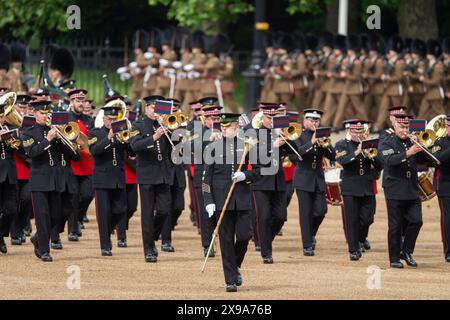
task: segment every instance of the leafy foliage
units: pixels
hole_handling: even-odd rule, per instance
[[[69,5],[65,0],[1,0],[0,5],[0,28],[7,28],[12,36],[24,39],[28,39],[33,36],[38,36],[46,32],[55,30],[64,32],[67,31],[66,22],[66,10]]]
[[[237,22],[238,16],[253,11],[254,9],[253,5],[243,0],[148,0],[148,2],[151,6],[162,5],[169,6],[168,17],[177,20],[180,25],[186,27],[194,29],[199,29],[203,26],[205,21],[226,24]]]

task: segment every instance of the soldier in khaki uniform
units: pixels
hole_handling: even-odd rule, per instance
[[[389,39],[388,48],[388,52],[387,56],[388,60],[384,67],[383,73],[381,79],[384,83],[385,88],[379,110],[377,119],[374,125],[374,130],[377,131],[381,130],[385,125],[388,113],[388,108],[391,106],[400,105],[403,100],[404,90],[402,81],[405,68],[405,62],[398,54],[402,52],[403,46],[403,40],[398,36],[393,36]]]
[[[260,71],[262,77],[264,77],[260,98],[261,101],[268,101],[269,94],[272,90],[273,84],[274,79],[270,71],[270,69],[273,65],[275,61],[276,56],[275,51],[273,45],[273,37],[272,33],[266,33],[265,43],[266,59],[263,67]]]
[[[229,55],[231,51],[233,46],[230,41],[229,38],[223,35],[219,35],[220,51],[219,59],[220,63],[220,68],[218,74],[218,78],[220,81],[220,85],[225,105],[230,109],[232,113],[238,113],[239,110],[233,95],[236,85],[234,78],[233,80],[234,63],[232,57]]]
[[[338,106],[340,97],[344,89],[345,81],[341,76],[342,65],[344,58],[344,53],[346,49],[346,45],[345,41],[346,37],[341,35],[337,35],[335,41],[334,52],[335,58],[333,59],[333,63],[332,70],[327,72],[327,76],[329,80],[328,86],[328,90],[326,96],[324,106],[324,115],[322,119],[322,124],[325,126],[330,126],[333,121],[333,116],[334,116]]]
[[[414,116],[418,115],[420,105],[425,93],[425,88],[422,82],[420,82],[420,77],[423,73],[425,68],[426,61],[424,61],[426,47],[424,42],[416,38],[412,43],[411,51],[410,56],[405,62],[406,63],[405,70],[405,78],[407,90],[404,99],[403,104],[407,106]]]
[[[24,84],[23,77],[23,63],[25,62],[26,54],[26,48],[23,44],[16,42],[11,45],[11,67],[8,72],[8,75],[11,81],[11,91],[16,92],[25,92],[27,89]]]
[[[341,78],[345,79],[345,83],[343,92],[340,98],[339,103],[333,124],[333,128],[339,128],[342,122],[345,112],[350,108],[350,113],[360,119],[368,119],[367,112],[362,100],[363,86],[361,82],[361,77],[363,66],[357,56],[357,52],[360,52],[361,48],[360,38],[355,35],[349,35],[347,38],[347,57],[344,59],[343,64],[344,68],[341,72]]]
[[[161,36],[162,52],[161,58],[159,60],[159,73],[158,82],[155,94],[171,98],[170,95],[174,95],[175,86],[176,72],[172,64],[174,62],[177,60],[177,53],[173,50],[175,39],[175,33],[173,29],[166,29]],[[171,86],[173,91],[171,93]]]
[[[158,81],[157,80],[158,69],[158,65],[160,57],[159,51],[160,45],[159,33],[156,29],[150,30],[150,36],[149,45],[145,54],[144,52],[144,58],[147,60],[143,62],[141,58],[138,64],[142,65],[144,69],[143,86],[143,90],[141,96],[141,98],[151,95],[153,95],[156,89]]]
[[[450,92],[450,38],[446,38],[443,42],[443,56],[442,61],[443,65],[442,72],[442,80],[444,91],[446,97],[444,100],[444,107],[449,108]]]
[[[204,65],[197,68],[202,71],[202,79],[201,83],[200,94],[202,97],[213,96],[218,96],[217,87],[216,89],[215,81],[218,75],[220,67],[220,61],[218,57],[219,45],[217,36],[206,36],[204,39],[205,45],[206,61]]]
[[[437,58],[440,54],[441,49],[439,43],[435,40],[431,39],[427,41],[427,58],[428,62],[423,75],[418,79],[424,84],[426,91],[419,109],[419,113],[418,117],[422,119],[430,119],[437,115],[445,113],[444,104],[444,90],[442,84],[441,78],[443,67],[443,63]]]
[[[368,120],[372,121],[376,120],[379,108],[384,91],[384,85],[381,79],[381,75],[383,74],[384,64],[382,53],[384,49],[382,39],[376,35],[370,35],[368,43],[368,55],[364,63],[363,72],[363,79],[365,79],[367,85],[364,97],[364,105],[366,106],[368,114]]]
[[[135,32],[133,39],[133,44],[135,57],[135,61],[131,62],[128,66],[128,70],[132,77],[131,99],[140,99],[143,93],[144,70],[149,64],[147,60],[144,56],[145,51],[147,50],[149,35],[145,30],[140,29]]]
[[[11,59],[11,53],[9,48],[6,44],[0,43],[0,88],[11,88],[11,80],[8,74],[8,70],[10,65]]]
[[[177,47],[179,47],[180,60],[173,63],[174,66],[177,71],[176,75],[177,77],[175,93],[174,98],[182,102],[185,102],[187,93],[189,86],[190,81],[187,76],[187,72],[182,67],[191,63],[193,55],[191,51],[190,42],[190,35],[182,32],[177,32],[176,40],[177,42]],[[193,100],[187,101],[185,105],[192,101]],[[185,108],[187,109],[187,105]]]
[[[312,35],[306,35],[306,47],[305,54],[307,66],[308,74],[306,80],[306,95],[307,93],[306,102],[306,106],[311,107],[314,96],[315,89],[313,85],[313,81],[312,66],[316,63],[317,59],[318,52],[317,51],[319,43],[318,38]],[[303,109],[305,108],[300,108]]]
[[[184,101],[183,100],[183,105],[186,109],[189,103],[200,98],[201,80],[201,73],[206,62],[206,56],[203,52],[204,44],[204,35],[202,31],[197,31],[192,34],[192,56],[189,64],[183,65],[183,69],[187,75],[187,79],[188,83]],[[185,109],[188,113],[191,110]]]
[[[334,64],[334,55],[333,53],[334,37],[331,33],[326,32],[322,36],[320,41],[321,51],[314,66],[313,71],[314,79],[313,84],[314,92],[312,101],[311,105],[322,110],[324,109],[324,100],[325,100],[329,85],[329,78],[327,77],[327,73],[331,72]]]
[[[276,64],[269,69],[274,78],[273,87],[272,91],[269,93],[268,98],[271,101],[284,102],[289,111],[296,111],[292,103],[292,101],[294,90],[294,85],[291,74],[293,67],[293,63],[287,52],[292,49],[292,39],[288,33],[280,36],[274,47],[277,53],[278,59]]]
[[[306,51],[306,42],[303,35],[297,35],[296,40],[296,52],[292,55],[293,64],[293,68],[291,74],[293,80],[295,91],[295,95],[298,100],[298,106],[299,112],[307,107],[308,92],[310,86],[309,81],[309,66],[305,51]]]

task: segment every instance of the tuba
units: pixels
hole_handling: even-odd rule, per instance
[[[14,107],[17,97],[15,92],[9,92],[0,97],[0,104],[5,105],[5,109],[4,116],[6,123],[18,128],[22,127],[23,117]],[[18,133],[12,134],[16,129],[11,130],[8,126],[0,126],[0,130],[5,130],[11,132],[11,137],[5,142],[8,146],[15,149],[19,149],[21,142],[18,138]]]
[[[446,115],[442,114],[435,117],[429,122],[428,123],[426,127],[427,130],[432,130],[435,134],[437,139],[444,137],[447,135],[446,121]]]
[[[5,105],[5,109],[4,116],[7,123],[16,127],[19,128],[22,126],[23,118],[23,116],[14,108],[16,100],[17,97],[15,92],[9,92],[0,97],[0,104],[4,104]]]
[[[260,129],[262,127],[263,121],[263,115],[264,115],[263,111],[259,111],[253,118],[251,123],[253,128],[256,129]]]

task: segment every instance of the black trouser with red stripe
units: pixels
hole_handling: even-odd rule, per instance
[[[100,246],[102,250],[112,250],[111,237],[112,232],[120,221],[126,214],[127,205],[126,190],[125,188],[121,189],[95,189],[96,213],[100,239]]]
[[[7,181],[0,183],[0,237],[8,237],[12,223],[17,214],[17,184],[11,184]]]
[[[15,218],[11,226],[11,238],[20,238],[23,236],[24,230],[27,225],[32,213],[31,195],[29,189],[28,184],[29,180],[18,180],[18,188],[19,188],[18,192],[19,198],[18,209],[18,213]]]
[[[69,233],[78,233],[79,222],[82,222],[83,218],[86,214],[90,204],[94,197],[94,192],[92,184],[92,176],[76,176],[78,184],[78,191],[73,200],[74,209],[68,221],[68,225]]]
[[[41,254],[50,252],[49,244],[53,228],[59,224],[61,219],[61,193],[54,191],[45,192],[37,191],[32,191],[31,196],[34,214],[35,216],[36,232],[39,248]]]
[[[141,202],[141,222],[144,251],[144,255],[152,253],[155,248],[155,241],[158,241],[164,223],[171,208],[171,199],[170,186],[166,184],[150,185],[144,184],[139,184],[139,190]]]
[[[170,187],[171,191],[171,208],[170,212],[167,216],[161,234],[162,239],[162,243],[170,243],[172,240],[172,231],[177,223],[178,220],[185,207],[184,194],[185,188],[179,186],[175,179],[175,183]]]
[[[70,193],[67,191],[64,192],[60,193],[62,207],[61,205],[60,209],[60,213],[58,221],[56,226],[54,226],[51,232],[51,241],[54,242],[60,240],[60,233],[64,233],[65,225],[69,218],[74,212],[74,200],[75,194]]]
[[[117,227],[117,240],[126,240],[126,232],[129,226],[129,221],[136,211],[137,210],[138,194],[137,188],[137,184],[126,184],[127,205],[126,214],[118,224]]]
[[[440,206],[441,210],[441,229],[444,253],[446,257],[450,255],[450,197],[439,197]]]
[[[254,192],[252,192],[252,211],[251,209],[253,232],[253,239],[255,246],[256,247],[260,247],[259,233],[258,226],[258,219],[256,209],[257,211],[256,204],[256,200]]]
[[[374,223],[374,218],[376,211],[376,197],[374,196],[370,196],[372,204],[371,205],[371,213],[366,217],[365,215],[360,221],[360,233],[359,242],[363,243],[367,238],[368,236],[370,226]]]
[[[362,197],[348,196],[344,195],[343,198],[344,204],[345,222],[345,226],[349,252],[354,252],[359,250],[359,242],[361,242],[362,235],[361,234],[361,230],[368,230],[370,225],[373,220],[373,196],[366,196]]]
[[[276,235],[278,234],[286,220],[287,215],[286,200],[286,191],[259,191],[255,190],[254,193],[256,204],[256,208],[261,250],[261,254],[263,258],[272,256],[272,243]]]
[[[219,237],[225,281],[227,285],[234,284],[237,282],[238,268],[240,268],[246,254],[249,240],[250,240],[252,231],[252,219],[250,211],[226,211],[219,229]]]
[[[195,188],[195,192],[197,197],[198,208],[200,213],[200,224],[201,240],[203,248],[208,248],[212,240],[212,236],[217,223],[215,216],[209,217],[205,207],[201,188]]]
[[[310,192],[304,191],[297,189],[296,191],[298,199],[299,207],[300,215],[299,213],[301,234],[302,238],[303,248],[309,248],[313,246],[313,237],[315,237],[322,222],[323,222],[327,209],[326,196],[325,192]]]
[[[422,207],[421,200],[418,198],[414,200],[400,200],[386,199],[388,215],[388,241],[390,262],[395,262],[399,261],[401,251],[412,254],[414,250],[416,241],[423,223],[422,218]],[[408,222],[405,232],[405,237],[403,243],[403,245],[401,240],[402,236],[402,223],[405,218]]]

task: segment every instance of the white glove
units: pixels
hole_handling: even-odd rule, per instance
[[[178,69],[180,69],[182,66],[182,62],[180,61],[176,61],[172,63],[173,68]]]
[[[183,69],[186,71],[190,71],[194,69],[194,65],[192,64],[189,64],[185,65]]]
[[[200,77],[200,73],[193,71],[188,73],[188,78],[191,79],[196,79]]]
[[[150,52],[145,52],[144,55],[145,59],[149,60],[150,59],[154,56],[154,54]]]
[[[164,67],[168,65],[169,63],[169,61],[165,59],[159,59],[159,62],[160,66]]]
[[[123,73],[121,73],[120,76],[120,80],[123,81],[129,80],[131,78],[131,74],[127,72]]]
[[[205,208],[208,213],[209,218],[211,218],[214,214],[215,210],[216,212],[216,208],[215,204],[210,204],[205,207]]]
[[[134,62],[130,62],[129,65],[130,68],[136,68],[138,65],[136,61],[132,61]]]
[[[121,74],[127,72],[127,67],[125,66],[121,67],[120,67],[116,70],[117,74]]]
[[[245,180],[246,178],[246,177],[245,173],[241,172],[242,171],[239,171],[235,172],[232,176],[232,180],[236,179],[236,182],[240,182]]]
[[[137,75],[141,73],[142,73],[142,69],[138,67],[136,68],[135,68],[131,71],[131,75]]]
[[[151,76],[152,75],[156,75],[158,73],[158,69],[156,68],[151,68],[150,71]]]

